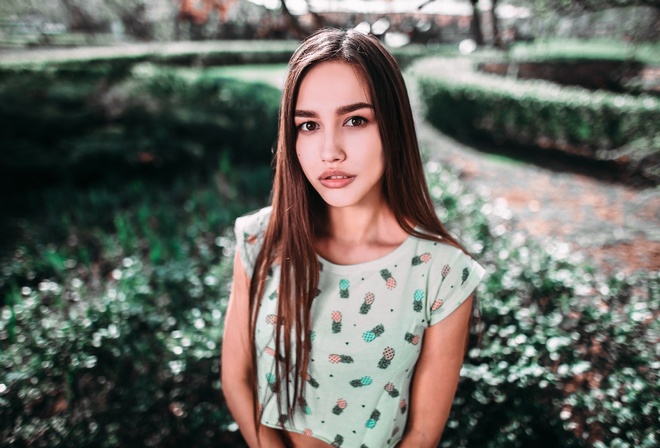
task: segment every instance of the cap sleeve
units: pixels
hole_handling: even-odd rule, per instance
[[[428,296],[427,311],[429,325],[436,324],[448,316],[464,302],[474,291],[485,274],[485,270],[472,258],[461,250],[450,245],[449,253],[439,259],[438,263],[434,265],[430,274],[432,278]]]
[[[250,214],[239,217],[235,220],[234,231],[236,239],[236,247],[238,252],[244,269],[249,278],[251,278],[254,270],[256,258],[262,246],[264,233],[270,217],[271,207],[267,207]]]

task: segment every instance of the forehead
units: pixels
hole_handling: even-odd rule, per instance
[[[301,81],[296,104],[296,109],[311,110],[333,110],[340,106],[361,102],[371,103],[371,100],[368,87],[364,77],[357,66],[341,61],[327,61],[319,64],[310,69]]]

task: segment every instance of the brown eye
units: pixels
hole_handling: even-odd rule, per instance
[[[355,117],[350,117],[346,124],[349,126],[353,127],[357,127],[365,125],[367,120],[366,119],[362,117],[357,116]]]
[[[313,131],[317,129],[318,127],[318,125],[316,123],[312,122],[305,122],[300,125],[300,129],[303,131]]]

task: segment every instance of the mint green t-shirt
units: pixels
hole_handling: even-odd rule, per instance
[[[485,273],[483,268],[459,249],[449,245],[410,236],[395,250],[380,259],[353,265],[336,265],[320,257],[321,269],[318,295],[313,302],[311,313],[311,351],[304,398],[297,406],[295,416],[280,415],[275,394],[275,331],[277,319],[277,290],[279,282],[279,265],[273,265],[267,279],[258,317],[255,338],[257,354],[258,389],[262,424],[312,436],[337,447],[373,448],[394,447],[402,437],[407,421],[411,380],[422,345],[425,329],[443,320],[471,295]],[[238,251],[247,274],[251,277],[271,211],[269,207],[237,219],[235,227]],[[438,371],[436,381],[443,381],[443,371]]]

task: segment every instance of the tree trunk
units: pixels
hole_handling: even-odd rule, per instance
[[[502,46],[501,36],[500,35],[496,10],[498,0],[492,0],[491,17],[492,28],[493,36],[493,46],[497,48],[501,48]]]
[[[472,5],[473,13],[473,18],[471,24],[474,39],[478,47],[484,45],[483,31],[482,33],[480,13],[478,6],[478,0],[470,0]]]
[[[313,11],[312,10],[310,4],[310,0],[306,0],[307,5],[309,13],[312,17],[316,30],[318,30],[324,27],[325,25],[325,21],[323,17],[317,13]]]
[[[286,4],[286,0],[280,0],[281,7],[282,13],[288,21],[290,28],[293,32],[298,38],[302,39],[306,38],[309,34],[300,24],[297,19],[289,10]]]

